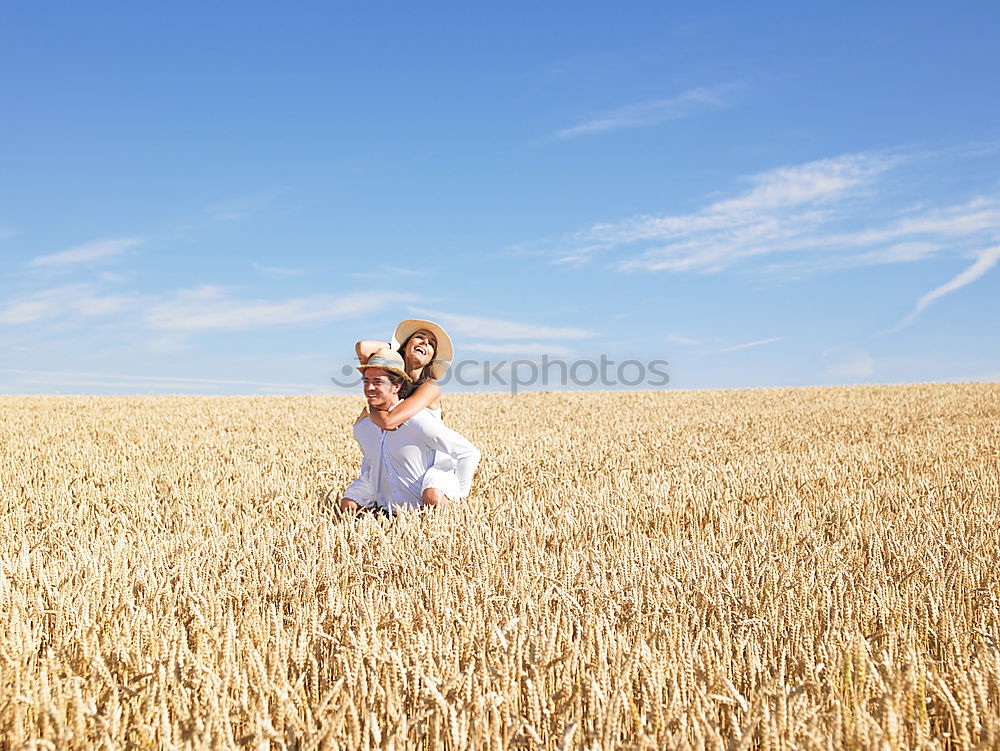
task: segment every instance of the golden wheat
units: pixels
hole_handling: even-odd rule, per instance
[[[484,456],[470,500],[438,514],[340,521],[329,504],[358,472],[361,457],[348,432],[358,398],[3,398],[0,432],[0,748],[546,748],[891,749],[1000,747],[1000,385],[923,386],[712,392],[448,396],[446,420],[480,447]]]

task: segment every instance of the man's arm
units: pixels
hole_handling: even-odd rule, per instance
[[[360,477],[351,483],[345,491],[340,503],[341,510],[350,513],[358,511],[360,507],[372,506],[375,502],[374,489],[369,478],[370,472],[370,465],[366,456],[362,462]]]
[[[461,498],[465,498],[469,494],[473,477],[481,457],[481,452],[463,436],[451,429],[445,426],[436,418],[429,416],[418,421],[421,432],[428,447],[449,455],[456,463],[455,471],[461,490]]]

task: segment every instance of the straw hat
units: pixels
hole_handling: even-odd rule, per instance
[[[394,350],[398,350],[416,331],[425,330],[434,335],[436,342],[434,357],[431,364],[431,376],[436,379],[442,377],[453,359],[453,347],[451,339],[441,326],[431,321],[418,319],[407,319],[398,324],[393,335],[391,345]]]
[[[378,368],[402,377],[406,382],[412,382],[412,380],[405,370],[405,363],[402,356],[394,350],[383,348],[370,356],[364,364],[357,366],[357,370],[363,374],[368,368]]]

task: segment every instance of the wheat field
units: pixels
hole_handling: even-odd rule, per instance
[[[348,429],[362,402],[359,397],[1,398],[0,521],[0,749],[583,748],[592,749],[992,749],[1000,743],[1000,384],[707,392],[562,393],[446,396],[445,419],[484,451],[471,498],[440,513],[344,520],[330,507],[361,465]]]

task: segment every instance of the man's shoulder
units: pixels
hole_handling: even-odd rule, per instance
[[[403,432],[414,431],[424,432],[430,427],[432,427],[435,420],[434,416],[428,413],[426,409],[422,409],[404,421],[397,429]]]

